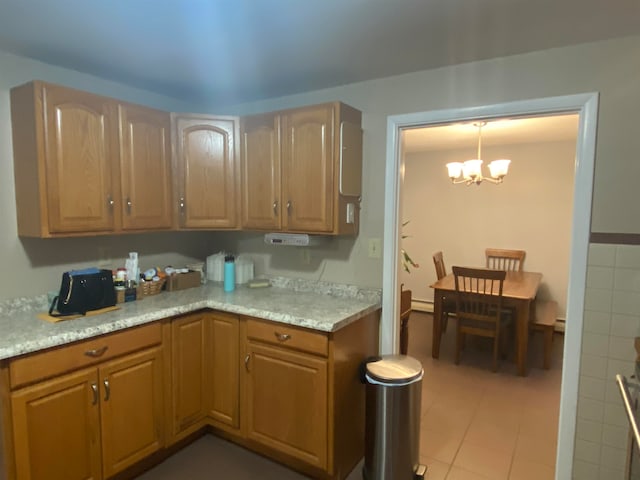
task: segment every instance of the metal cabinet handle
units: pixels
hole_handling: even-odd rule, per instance
[[[292,204],[290,200],[288,200],[287,202],[286,209],[287,207],[287,212],[290,216],[291,212]]]
[[[96,358],[100,357],[108,350],[108,346],[104,345],[102,348],[89,350],[84,352],[85,355],[94,358]]]
[[[107,204],[110,210],[114,210],[113,209],[115,203],[110,193],[108,196],[107,194]]]
[[[250,358],[250,354],[247,354],[245,357],[244,362],[246,371],[249,372],[250,372],[249,365]]]
[[[132,209],[132,203],[129,197],[127,197],[126,202],[127,210],[127,212],[130,216]]]
[[[284,342],[290,339],[292,337],[288,334],[283,334],[276,332],[274,332],[274,333],[276,337],[280,342]]]
[[[184,197],[180,197],[179,202],[179,203],[180,212],[183,216],[185,212],[185,199]]]
[[[92,385],[91,383],[92,394],[93,392],[93,398],[92,405],[96,405],[98,402],[98,389],[97,384],[93,383]]]
[[[108,401],[110,397],[110,384],[107,378],[103,382],[105,389],[105,394],[104,401]]]
[[[277,215],[278,213],[278,204],[277,200],[274,200],[273,205],[273,209],[274,215]]]

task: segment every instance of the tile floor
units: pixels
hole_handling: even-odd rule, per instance
[[[469,342],[458,367],[453,363],[455,323],[451,323],[444,337],[439,361],[431,359],[431,315],[413,311],[410,321],[409,354],[422,362],[425,370],[423,382],[420,448],[420,461],[428,466],[427,480],[545,480],[554,478],[562,357],[562,335],[555,335],[552,370],[542,370],[542,336],[537,334],[531,341],[529,361],[532,367],[528,376],[524,378],[515,376],[515,364],[508,360],[503,361],[497,373],[490,372],[490,352],[486,345]],[[142,480],[207,479],[226,479],[301,480],[305,477],[267,459],[211,435],[206,435],[138,478]],[[360,463],[349,476],[348,480],[362,479]]]

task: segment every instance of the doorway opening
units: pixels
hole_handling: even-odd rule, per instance
[[[399,333],[398,319],[399,303],[400,233],[402,205],[402,131],[406,129],[450,123],[520,116],[551,115],[562,113],[577,113],[579,118],[575,168],[568,293],[567,298],[567,321],[564,346],[564,365],[562,379],[556,472],[556,478],[570,478],[572,470],[580,356],[580,348],[582,336],[587,257],[589,240],[598,97],[598,93],[591,93],[529,100],[485,106],[424,112],[389,117],[387,123],[387,139],[383,273],[383,296],[380,353],[394,353],[398,351]]]

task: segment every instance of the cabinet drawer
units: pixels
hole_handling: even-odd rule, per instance
[[[92,365],[136,350],[161,343],[162,338],[160,321],[142,326],[128,329],[122,331],[59,347],[41,353],[37,353],[16,359],[10,363],[9,370],[11,389],[16,388],[77,369]]]
[[[324,356],[328,356],[328,337],[326,334],[290,326],[275,322],[268,322],[252,319],[248,319],[247,324],[247,337],[271,344],[303,351]]]

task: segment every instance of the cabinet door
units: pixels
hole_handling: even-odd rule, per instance
[[[333,155],[334,135],[334,109],[332,105],[322,105],[291,111],[284,116],[285,129],[282,153],[283,157],[282,176],[283,187],[282,196],[285,207],[283,214],[283,228],[290,231],[323,232],[331,232],[333,213],[333,185],[334,163]]]
[[[247,386],[247,416],[248,438],[259,443],[297,458],[311,465],[325,469],[327,461],[327,361],[317,357],[249,341],[247,347],[248,359]]]
[[[167,229],[172,226],[171,215],[171,200],[170,129],[170,118],[168,113],[128,104],[120,104],[119,109],[120,135],[120,166],[122,205],[122,229],[127,230],[148,230]]]
[[[205,374],[207,366],[206,344],[206,314],[195,314],[173,320],[171,325],[172,337],[172,375],[173,383],[172,387],[173,435],[190,432],[198,428],[202,423],[207,412],[205,389]]]
[[[232,228],[237,226],[237,206],[239,202],[237,191],[238,177],[235,150],[235,132],[237,128],[237,120],[194,116],[176,116],[175,120],[176,138],[176,163],[179,179],[180,226],[184,228]]]
[[[115,113],[115,103],[108,99],[83,92],[50,85],[42,85],[45,125],[45,157],[47,201],[49,233],[88,232],[110,231],[114,229],[113,201],[115,197],[113,187],[113,158],[117,136],[116,127],[113,117]]]
[[[242,226],[246,228],[270,230],[281,230],[281,216],[283,207],[281,196],[281,175],[280,164],[281,160],[280,119],[279,115],[273,114],[266,114],[244,118],[242,122],[242,190],[243,194],[242,211]]]
[[[163,397],[161,347],[156,347],[123,357],[106,363],[99,367],[99,372],[101,399],[101,418],[103,473],[105,478],[112,476],[163,447]]]
[[[209,377],[206,383],[209,389],[209,415],[214,423],[224,427],[239,428],[239,327],[239,321],[237,317],[220,313],[212,313],[209,319],[209,331],[210,359],[207,370]]]
[[[14,441],[17,478],[21,480],[93,480],[101,478],[99,402],[97,389],[98,379],[96,368],[92,368],[80,371],[18,390],[11,395],[11,405],[13,416]]]

